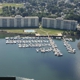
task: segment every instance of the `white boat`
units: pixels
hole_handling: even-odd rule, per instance
[[[24,44],[21,46],[25,48],[27,46]]]
[[[13,41],[14,44],[16,44],[16,41]]]
[[[61,54],[60,52],[60,56],[63,56],[62,52]]]
[[[41,52],[44,53],[45,53],[45,49],[41,49]]]
[[[57,56],[57,52],[55,52],[54,55]]]
[[[39,52],[39,49],[36,49],[37,52]]]
[[[27,43],[25,47],[28,48],[29,46],[28,47]]]
[[[6,44],[9,44],[9,40],[6,40]]]
[[[22,45],[23,44],[18,44],[18,48],[19,46],[21,49]]]
[[[8,38],[10,37],[5,37],[6,40],[10,39]]]

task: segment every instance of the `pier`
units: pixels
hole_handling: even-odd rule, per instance
[[[69,53],[75,53],[76,51],[76,49],[72,48],[70,44],[69,45],[68,41],[72,41],[72,39],[68,39],[63,37],[63,41],[64,45]]]
[[[40,36],[42,35],[38,36],[34,36],[30,37],[31,36],[23,37],[18,36],[12,37],[8,37],[4,38],[6,39],[6,44],[18,44],[18,47],[21,48],[36,48],[36,51],[39,52],[44,53],[52,51],[53,52],[55,56],[60,56],[64,55],[62,54],[53,40],[53,37],[56,39],[62,39],[62,36],[51,36],[50,37],[46,31],[42,30],[42,31],[46,33],[47,36]]]
[[[61,52],[58,48],[54,41],[53,42],[53,37],[48,35],[48,33],[44,31],[42,32],[45,32],[47,36],[31,36],[33,37],[28,36],[22,37],[18,35],[19,36],[11,37],[5,37],[6,43],[7,44],[17,44],[19,48],[36,48],[37,54],[39,52],[44,53],[53,51],[51,52],[53,52],[55,56],[63,56],[63,54]],[[69,53],[75,53],[75,49],[73,49],[69,43],[68,42],[68,41],[72,41],[72,39],[70,38],[64,38],[63,36],[63,41],[64,45]],[[55,35],[55,39],[60,39],[61,41],[62,37],[58,36],[56,37]]]
[[[30,36],[22,37],[18,36],[12,37],[5,37],[6,43],[7,44],[17,44],[19,48],[36,48],[36,51],[39,52],[44,53],[48,52],[53,51],[53,53],[57,56],[62,56],[62,54],[59,49],[58,49],[56,44],[54,43],[53,38],[54,37],[49,37],[49,36],[47,32],[48,37],[47,35],[47,37],[28,37]]]
[[[47,33],[47,37],[37,37],[39,36],[35,37],[31,37],[29,36],[22,37],[18,35],[19,36],[9,37],[5,37],[6,43],[7,44],[17,44],[19,48],[36,48],[37,54],[39,52],[44,53],[53,51],[51,52],[53,52],[55,56],[63,56],[63,55],[60,50],[59,50],[57,45],[56,44],[53,40],[53,37],[50,37],[47,32],[46,35]],[[71,37],[70,39],[68,38],[64,38],[63,36],[63,41],[64,45],[69,53],[75,53],[75,49],[73,49],[69,43],[68,42],[68,41],[72,41]],[[59,39],[61,39],[60,36]]]
[[[52,50],[55,56],[63,56],[63,55],[57,47],[57,46],[53,40],[53,39],[50,38],[48,34],[47,32],[48,38],[52,47]]]

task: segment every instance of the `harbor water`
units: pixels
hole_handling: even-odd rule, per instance
[[[12,44],[6,44],[5,41],[6,43],[5,39],[0,39],[0,77],[9,77],[13,76],[17,77],[17,80],[26,80],[28,77],[28,79],[39,80],[80,80],[80,51],[77,46],[78,42],[80,42],[80,40],[76,40],[73,42],[69,42],[69,43],[72,47],[76,49],[76,53],[74,54],[68,53],[68,52],[64,46],[63,41],[61,40],[55,40],[54,38],[54,41],[57,45],[59,50],[60,50],[63,55],[62,57],[56,57],[52,51],[50,52],[43,53],[39,52],[37,53],[35,48],[19,48],[18,45]]]

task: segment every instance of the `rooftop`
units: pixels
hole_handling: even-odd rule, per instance
[[[56,20],[63,20],[69,22],[78,22],[75,20],[66,20],[61,17],[55,18],[50,18],[44,17],[41,19],[45,19]]]
[[[0,16],[0,18],[38,18],[38,16],[32,16],[22,17],[21,15],[17,15],[14,17],[9,16],[11,17],[4,17]]]

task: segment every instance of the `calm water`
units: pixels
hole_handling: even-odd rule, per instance
[[[54,56],[53,52],[45,53],[46,54],[42,53],[39,52],[38,54],[35,49],[36,48],[18,48],[18,45],[12,44],[14,45],[8,44],[6,46],[5,39],[0,39],[0,76],[4,77],[5,76],[13,76],[25,78],[25,79],[28,78],[36,80],[80,80],[80,52],[77,47],[77,44],[80,40],[76,40],[75,42],[69,42],[73,47],[74,48],[76,49],[76,54],[72,54],[68,53],[66,49],[63,44],[63,42],[58,40],[54,40],[56,44],[57,44],[59,49],[60,49],[63,54],[63,57],[58,57]]]

